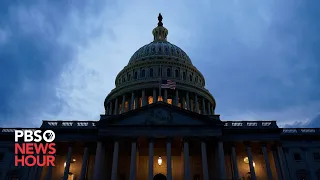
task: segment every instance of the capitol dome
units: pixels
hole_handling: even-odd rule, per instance
[[[165,103],[198,113],[208,115],[214,115],[215,105],[216,107],[215,99],[205,87],[205,80],[201,72],[193,65],[191,60],[187,54],[180,48],[167,40],[168,30],[163,26],[161,13],[159,14],[157,27],[153,29],[152,33],[154,38],[152,42],[138,49],[131,57],[128,64],[118,74],[115,81],[115,87],[107,96],[104,103],[106,115],[115,115],[127,112],[151,104],[158,102]],[[168,86],[164,85],[160,85],[166,82]]]

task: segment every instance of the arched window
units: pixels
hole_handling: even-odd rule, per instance
[[[171,77],[171,69],[169,67],[167,70],[167,77]]]
[[[131,79],[131,74],[128,74],[128,81],[132,80]]]
[[[178,78],[179,76],[179,70],[177,68],[175,71],[175,77]]]
[[[137,72],[135,72],[134,75],[134,79],[137,79]]]
[[[186,72],[183,72],[183,80],[186,80]]]
[[[153,77],[153,68],[150,68],[149,73],[150,77]]]
[[[145,75],[145,71],[144,68],[141,72],[141,77],[143,77],[144,79]]]
[[[190,78],[189,78],[192,83],[192,75],[190,75]]]

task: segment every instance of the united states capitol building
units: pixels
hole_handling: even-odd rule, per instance
[[[154,41],[138,49],[131,57],[128,64],[120,71],[115,80],[116,87],[108,94],[104,101],[105,113],[101,116],[99,121],[44,121],[39,129],[52,129],[56,134],[57,153],[54,167],[34,167],[30,168],[14,166],[14,134],[11,129],[1,128],[0,155],[0,180],[62,180],[190,180],[320,180],[320,129],[297,128],[285,129],[278,127],[276,121],[223,121],[215,111],[216,102],[212,94],[205,88],[206,80],[200,71],[195,67],[187,54],[181,49],[167,40],[168,30],[163,26],[161,14],[157,26],[153,30]]]

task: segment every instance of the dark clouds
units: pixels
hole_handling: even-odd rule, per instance
[[[263,119],[272,117],[263,117],[262,112],[279,112],[299,106],[302,107],[320,102],[320,39],[320,24],[316,17],[320,17],[320,2],[316,1],[305,1],[298,3],[295,1],[272,1],[276,2],[268,7],[266,12],[259,14],[260,10],[260,6],[256,5],[255,8],[248,9],[247,7],[239,8],[235,13],[242,11],[248,11],[252,12],[257,11],[254,16],[236,17],[229,18],[230,14],[226,14],[223,18],[208,17],[201,33],[209,35],[199,40],[203,46],[198,46],[199,50],[191,52],[195,58],[206,59],[206,63],[202,63],[196,64],[203,72],[209,80],[208,87],[217,99],[217,112],[221,113],[222,117],[234,113],[243,114],[250,112],[261,113],[261,118]],[[317,114],[307,114],[304,116],[312,118]],[[213,25],[209,24],[210,21],[214,22]],[[207,53],[199,53],[204,50]],[[292,118],[288,113],[288,119]],[[320,112],[320,107],[318,103],[318,109]],[[226,20],[221,23],[221,19]]]
[[[155,16],[155,21],[158,11],[163,12],[166,27],[169,29],[169,40],[181,47],[187,52],[197,67],[206,77],[207,87],[217,100],[217,112],[223,117],[254,120],[259,119],[273,119],[297,126],[319,126],[320,96],[320,67],[319,60],[320,38],[319,13],[320,1],[248,1],[244,2],[210,1],[197,2],[187,1],[173,3],[169,8],[164,2],[157,7],[138,2],[134,3],[120,1],[123,3],[113,16],[108,16],[103,19],[98,19],[100,13],[114,9],[115,3],[107,1],[87,1],[83,0],[65,1],[38,1],[0,1],[0,125],[13,126],[27,126],[31,124],[39,125],[39,121],[44,118],[44,114],[58,114],[63,111],[68,113],[68,106],[77,106],[79,117],[89,113],[97,115],[100,111],[96,110],[96,106],[91,107],[89,95],[100,98],[102,109],[103,97],[108,93],[104,90],[95,91],[99,88],[103,89],[100,84],[101,79],[116,75],[103,76],[107,68],[121,64],[126,64],[131,54],[124,59],[118,59],[128,50],[138,49],[134,40],[142,45],[140,34],[152,38],[151,34],[145,35],[147,24],[157,24],[149,21],[151,11]],[[101,48],[98,40],[92,51],[83,53],[85,65],[72,74],[73,82],[68,85],[68,79],[63,79],[69,91],[74,93],[68,99],[62,98],[58,90],[61,85],[60,78],[70,64],[77,63],[79,54],[77,46],[81,45],[84,52],[87,43],[93,39],[98,39],[109,36],[103,40],[108,42],[108,50]],[[103,68],[94,71],[101,75],[99,80],[89,78],[91,70],[86,66]],[[99,25],[87,23],[89,17],[94,21],[96,17]],[[174,41],[179,35],[184,37],[183,43]],[[100,61],[94,61],[93,58],[101,58],[101,56],[109,57]],[[96,85],[87,91],[78,88]],[[113,21],[104,27],[103,22]],[[181,11],[172,11],[181,6]],[[88,62],[99,63],[94,66]],[[110,52],[118,49],[122,51]],[[111,82],[108,86],[114,86]]]
[[[98,4],[89,9],[86,1],[0,1],[0,28],[6,36],[0,45],[0,125],[13,126],[26,126],[26,124],[38,124],[40,119],[38,119],[40,114],[44,112],[53,114],[60,111],[61,105],[64,101],[57,96],[56,90],[59,86],[59,81],[60,75],[64,67],[73,60],[74,49],[69,45],[63,43],[59,38],[63,29],[68,28],[68,20],[71,13],[77,12],[79,16],[84,18],[86,13],[99,13],[100,6]],[[74,33],[74,39],[81,39],[76,33]]]

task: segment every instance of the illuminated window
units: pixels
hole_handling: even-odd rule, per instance
[[[167,103],[172,105],[172,99],[167,99]]]
[[[142,98],[139,98],[139,107],[142,107]]]
[[[153,102],[153,98],[154,97],[150,96],[148,98],[148,104],[152,104]]]
[[[118,113],[122,113],[122,104],[120,104],[118,109]]]
[[[181,107],[181,103],[178,103],[178,107],[182,108]]]
[[[158,101],[163,101],[163,100],[162,96],[158,96]]]
[[[127,100],[125,103],[125,112],[129,111],[128,110],[128,108],[129,104]]]

